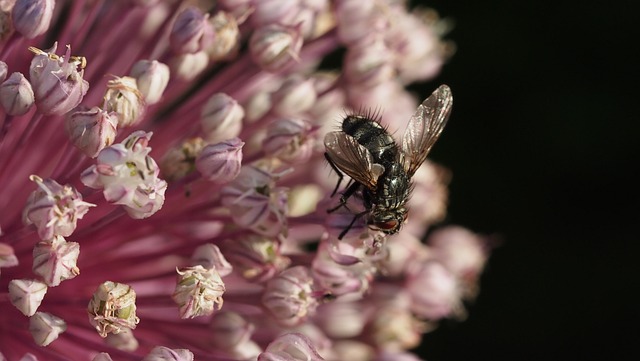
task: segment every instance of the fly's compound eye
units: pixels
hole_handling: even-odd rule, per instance
[[[382,231],[386,233],[394,233],[398,230],[399,226],[399,222],[396,220],[387,220],[389,221],[375,223],[375,226]]]

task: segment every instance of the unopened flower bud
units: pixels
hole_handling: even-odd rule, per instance
[[[19,263],[14,251],[13,247],[9,245],[4,243],[0,243],[0,268],[13,267],[18,265]]]
[[[87,60],[83,57],[71,56],[71,50],[69,45],[64,56],[56,56],[57,42],[51,49],[44,51],[34,48],[29,49],[36,54],[30,64],[30,80],[35,96],[37,110],[46,115],[62,115],[79,105],[89,88],[89,83],[83,79],[85,62]]]
[[[110,281],[106,281],[97,288],[88,306],[89,322],[94,327],[101,337],[106,337],[110,333],[116,334],[122,332],[125,328],[135,329],[140,320],[136,315],[136,307],[135,303],[136,295],[134,290],[128,285]]]
[[[286,188],[274,187],[278,176],[262,169],[252,166],[245,166],[234,180],[222,189],[222,203],[229,208],[234,222],[241,227],[250,229],[257,233],[267,236],[275,236],[287,233],[287,222],[288,206],[287,202],[288,192]]]
[[[371,87],[384,83],[389,80],[394,76],[394,70],[390,51],[382,41],[376,41],[371,44],[367,44],[359,46],[350,47],[347,52],[344,63],[344,73],[346,78],[349,82],[360,86]]]
[[[273,24],[256,29],[250,38],[249,47],[253,60],[260,66],[267,71],[274,72],[281,70],[293,60],[297,59],[302,46],[303,39],[298,28]]]
[[[15,72],[5,81],[0,86],[0,103],[5,110],[7,114],[15,116],[23,115],[29,111],[33,105],[35,100],[33,91],[31,85],[21,73]]]
[[[237,50],[239,43],[240,35],[238,23],[235,17],[228,13],[220,10],[215,16],[210,19],[210,22],[213,27],[215,34],[215,39],[211,45],[206,50],[212,60],[221,60],[233,55]]]
[[[135,78],[138,89],[144,97],[146,104],[155,104],[160,100],[165,89],[169,81],[170,75],[169,67],[166,65],[155,60],[151,61],[147,60],[139,60],[132,68],[130,75]]]
[[[297,266],[285,270],[270,280],[267,284],[263,294],[262,301],[263,304],[281,324],[290,326],[298,324],[302,321],[309,315],[315,312],[318,302],[314,295],[313,286],[314,282],[309,269],[303,266]]]
[[[108,334],[105,340],[106,344],[122,351],[132,352],[138,349],[139,343],[133,334],[132,330],[128,328],[124,328],[120,333],[116,334],[112,333]]]
[[[189,174],[195,170],[195,165],[196,159],[206,144],[203,139],[198,137],[185,140],[182,144],[172,148],[166,153],[161,162],[162,174],[170,181],[179,179]]]
[[[223,300],[222,296],[225,291],[225,286],[218,272],[214,269],[206,269],[200,265],[190,267],[186,267],[183,271],[177,270],[179,277],[174,293],[172,295],[172,299],[180,306],[180,315],[183,319],[209,315],[223,306]]]
[[[42,301],[46,293],[48,288],[46,284],[40,281],[35,280],[15,279],[10,281],[8,286],[10,302],[20,311],[26,316],[31,316],[36,312]]]
[[[75,229],[77,224],[77,220],[82,218],[94,204],[84,202],[79,192],[73,187],[69,185],[62,186],[54,180],[50,179],[43,179],[35,175],[28,177],[37,184],[38,188],[36,191],[32,192],[23,211],[23,222],[27,225],[33,223],[38,230],[38,234],[42,240],[46,240],[50,239],[57,235],[66,237],[71,235]]]
[[[91,158],[95,158],[101,150],[113,144],[117,134],[118,114],[114,112],[107,112],[98,107],[94,107],[87,110],[77,110],[67,117],[65,121],[65,127],[71,141],[78,149]]]
[[[204,148],[196,160],[196,166],[200,173],[208,180],[218,184],[224,184],[229,182],[236,178],[240,172],[242,161],[242,147],[246,144],[238,138],[234,138],[229,140],[214,144],[209,145]]]
[[[287,118],[278,120],[270,125],[263,143],[263,148],[266,154],[274,156],[288,163],[302,163],[307,161],[312,156],[314,141],[312,137],[312,128],[310,124],[304,120]]]
[[[187,53],[175,57],[169,62],[171,73],[178,79],[185,81],[190,81],[194,79],[206,69],[210,60],[208,55],[205,51],[201,51],[193,54]]]
[[[100,353],[95,356],[94,357],[91,361],[113,361],[113,360],[108,353],[103,353],[105,352],[101,353]]]
[[[244,110],[235,99],[223,93],[217,93],[210,97],[202,110],[201,117],[201,125],[206,139],[211,142],[216,142],[237,137],[240,133],[242,129],[242,120],[244,116]]]
[[[363,311],[361,306],[353,302],[339,302],[337,301],[324,304],[321,307],[316,318],[318,323],[327,335],[336,339],[341,339],[354,338],[361,334],[366,324],[367,316]]]
[[[36,244],[33,250],[33,272],[41,277],[48,286],[53,287],[58,286],[62,281],[76,277],[80,273],[76,264],[80,251],[78,242],[67,242],[62,236],[56,236],[50,241],[42,241]]]
[[[212,341],[216,347],[220,348],[226,351],[236,349],[250,341],[251,336],[255,330],[255,326],[247,321],[240,315],[234,312],[226,311],[222,311],[213,316],[209,325],[213,333]]]
[[[25,37],[31,39],[46,32],[49,28],[55,5],[55,0],[16,0],[15,4],[12,10],[12,18],[15,29]]]
[[[291,76],[284,81],[278,90],[275,91],[272,95],[273,108],[276,113],[282,116],[291,116],[298,115],[306,111],[312,107],[316,100],[316,93],[312,79],[305,79],[300,76]]]
[[[142,359],[142,361],[193,361],[194,357],[193,353],[187,349],[171,349],[166,347],[160,346],[155,346],[149,354]]]
[[[247,15],[247,13],[250,13],[253,6],[254,0],[219,0],[217,3],[221,8],[227,11],[237,18],[240,18]]]
[[[169,41],[171,48],[176,54],[195,53],[204,50],[214,41],[215,35],[212,25],[208,21],[209,15],[204,13],[195,7],[187,7],[178,14],[171,30]]]
[[[142,93],[138,89],[135,78],[130,77],[117,77],[107,83],[107,90],[105,96],[105,111],[110,112],[114,112],[118,114],[118,127],[127,127],[137,125],[142,119],[145,108],[145,104]]]
[[[317,352],[310,339],[305,335],[298,333],[289,333],[278,337],[274,340],[266,347],[265,352],[258,356],[258,361],[279,361],[283,360],[292,361],[320,361],[325,360]]]
[[[13,24],[11,20],[11,9],[5,9],[0,6],[0,42],[4,42],[12,36],[15,32]]]
[[[428,243],[431,248],[431,255],[456,276],[468,282],[474,282],[477,278],[482,270],[487,259],[486,246],[485,240],[481,237],[464,228],[457,226],[450,226],[441,228],[431,234],[428,239]]]
[[[233,270],[232,266],[225,258],[217,245],[213,244],[205,244],[196,248],[191,258],[193,266],[200,265],[206,269],[215,269],[222,278],[230,274]]]
[[[250,97],[245,103],[246,115],[246,119],[250,124],[258,120],[264,116],[270,111],[272,107],[271,92],[265,91],[259,91],[259,92]]]
[[[419,268],[412,272],[408,279],[406,287],[411,296],[411,310],[420,317],[422,317],[432,320],[437,320],[448,316],[454,313],[460,306],[460,294],[456,280],[455,275],[448,270],[441,264],[435,261],[432,261],[421,264]]]
[[[278,240],[256,235],[250,235],[237,239],[229,239],[223,245],[223,250],[227,258],[237,272],[245,278],[253,282],[263,282],[271,278],[276,274],[285,269],[291,263],[290,259],[282,255],[280,242]]]
[[[266,0],[262,0],[254,3],[254,10],[250,18],[251,23],[254,27],[258,27],[275,23],[282,24],[291,24],[291,22],[299,11],[301,1]]]
[[[2,61],[0,61],[0,82],[2,82],[5,80],[8,73],[8,67],[6,63]],[[0,20],[1,22],[1,18]]]
[[[40,346],[46,346],[58,338],[60,334],[66,330],[66,323],[62,319],[48,313],[38,312],[30,318],[29,329],[36,344]]]

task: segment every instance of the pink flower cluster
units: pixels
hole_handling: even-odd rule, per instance
[[[488,253],[486,239],[458,226],[443,226],[426,233],[446,214],[448,170],[427,161],[415,175],[408,222],[399,234],[388,237],[356,221],[343,239],[337,237],[364,207],[356,194],[349,205],[329,214],[339,200],[330,196],[338,179],[323,158],[323,134],[336,129],[343,114],[364,109],[380,109],[380,121],[393,130],[404,126],[419,102],[405,86],[433,78],[454,48],[441,39],[445,23],[430,9],[408,10],[402,0],[229,0],[207,1],[151,0],[0,0],[0,321],[0,360],[374,360],[418,360],[408,352],[443,318],[464,316],[464,302],[474,298]]]

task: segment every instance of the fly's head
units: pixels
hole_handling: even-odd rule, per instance
[[[403,206],[396,208],[389,208],[378,205],[371,210],[368,222],[369,226],[390,235],[399,232],[407,217],[407,209]]]

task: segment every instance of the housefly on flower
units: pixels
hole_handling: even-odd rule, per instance
[[[451,111],[453,100],[450,88],[442,84],[418,107],[409,122],[403,136],[400,147],[389,132],[375,119],[361,115],[349,115],[342,121],[342,130],[328,133],[324,138],[325,150],[325,157],[340,179],[332,195],[336,194],[345,173],[353,180],[342,194],[339,205],[327,211],[330,213],[346,205],[349,198],[357,193],[362,198],[364,211],[356,214],[350,224],[337,237],[341,240],[359,217],[365,217],[368,227],[389,234],[397,233],[406,219],[408,210],[406,204],[410,196],[412,185],[411,178],[423,162],[440,135],[447,122]]]

